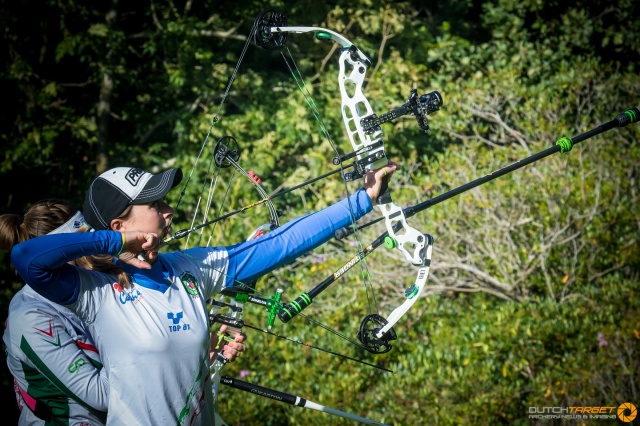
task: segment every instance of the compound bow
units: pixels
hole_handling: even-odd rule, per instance
[[[412,89],[407,103],[380,116],[376,115],[363,91],[366,74],[371,62],[362,51],[342,35],[328,29],[317,27],[286,27],[286,16],[268,10],[257,17],[255,24],[253,39],[256,44],[268,50],[279,50],[283,48],[289,33],[314,33],[317,39],[336,42],[343,48],[340,56],[338,81],[341,95],[343,121],[353,149],[351,153],[336,156],[333,160],[334,165],[341,165],[345,161],[355,157],[353,172],[343,173],[345,183],[363,177],[367,170],[384,167],[389,162],[385,153],[381,125],[404,115],[415,115],[421,130],[429,131],[427,116],[439,110],[443,103],[441,95],[436,91],[420,96]],[[376,203],[384,218],[387,231],[385,241],[386,247],[398,249],[408,262],[418,267],[417,279],[405,292],[406,300],[391,313],[387,319],[378,314],[369,314],[362,321],[357,337],[367,350],[375,354],[385,353],[391,350],[390,341],[397,338],[393,327],[415,303],[422,292],[428,277],[433,243],[432,237],[417,230],[408,224],[402,209],[393,203],[386,180]],[[281,308],[278,316],[285,323],[313,301],[307,292]],[[349,263],[361,263],[366,255],[359,245],[359,253]],[[339,270],[336,277],[341,275]]]

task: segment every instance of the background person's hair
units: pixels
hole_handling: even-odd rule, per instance
[[[77,210],[70,203],[55,199],[46,199],[33,204],[23,215],[12,213],[4,214],[0,216],[0,249],[11,250],[15,245],[28,239],[47,234],[61,226],[75,214]]]

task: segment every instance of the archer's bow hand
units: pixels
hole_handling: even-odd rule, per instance
[[[395,162],[389,161],[389,163],[382,168],[369,170],[364,174],[364,184],[363,186],[370,198],[373,204],[375,204],[379,195],[383,187],[386,188],[389,179],[392,174],[400,168]]]

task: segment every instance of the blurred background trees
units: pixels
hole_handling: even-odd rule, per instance
[[[548,147],[561,137],[580,134],[639,104],[640,16],[638,2],[509,0],[428,2],[338,1],[259,2],[255,1],[118,2],[48,1],[3,2],[0,84],[5,105],[0,120],[1,212],[22,211],[32,202],[47,196],[66,198],[81,207],[85,190],[95,175],[113,166],[133,165],[152,170],[182,167],[191,184],[168,198],[177,209],[174,230],[187,228],[207,199],[200,198],[211,177],[207,168],[216,140],[231,134],[241,147],[240,165],[257,173],[269,193],[330,171],[335,153],[311,113],[279,52],[269,52],[250,44],[223,106],[219,107],[256,16],[268,7],[286,13],[289,25],[323,26],[343,34],[373,59],[365,91],[378,115],[404,103],[412,87],[423,93],[438,89],[446,107],[430,118],[431,133],[422,133],[411,116],[383,126],[388,156],[403,165],[393,182],[394,202],[403,206],[426,200]],[[615,405],[640,402],[638,350],[640,346],[639,283],[640,236],[638,124],[590,139],[566,154],[553,156],[434,207],[410,219],[413,226],[436,237],[432,273],[423,297],[396,327],[398,338],[391,353],[373,357],[303,320],[275,326],[277,332],[386,366],[397,373],[384,373],[249,331],[250,355],[227,367],[227,374],[306,397],[317,402],[393,424],[419,424],[427,418],[438,424],[527,424],[529,406]],[[284,55],[294,58],[334,143],[342,153],[350,149],[341,124],[336,47],[305,35],[289,35]],[[266,295],[281,286],[288,301],[322,280],[356,253],[349,241],[331,243],[257,282]],[[337,420],[222,387],[221,412],[230,424],[342,424]],[[369,311],[357,267],[315,302],[308,315],[354,338],[361,318]],[[366,259],[382,315],[398,304],[416,272],[393,252],[377,251]],[[336,176],[274,200],[285,221],[330,204],[345,195],[345,184]],[[243,240],[252,229],[268,220],[267,209],[260,207],[191,236],[188,243],[230,244]],[[258,200],[251,186],[226,169],[219,174],[210,218]],[[2,253],[2,315],[13,293],[22,285],[9,266],[8,253]],[[261,325],[265,316],[259,307],[247,307],[246,322]],[[366,244],[383,228],[375,226],[360,235]],[[9,400],[13,394],[6,367],[2,385]]]

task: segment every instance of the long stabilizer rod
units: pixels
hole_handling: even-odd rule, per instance
[[[268,398],[281,402],[300,407],[316,410],[329,414],[357,421],[364,424],[379,425],[385,426],[385,424],[378,422],[359,416],[334,409],[294,395],[246,382],[226,376],[221,376],[220,383],[240,390]]]
[[[524,159],[515,162],[505,167],[433,198],[413,206],[403,209],[406,218],[451,198],[523,167],[544,158],[557,152],[565,153],[570,151],[574,145],[602,133],[617,127],[621,127],[640,121],[640,110],[637,108],[632,108],[620,114],[616,118],[593,129],[572,138],[563,137],[556,142],[553,146]],[[341,239],[353,233],[353,228],[340,228],[336,233],[336,238]],[[359,227],[358,229],[362,229],[374,224],[385,218],[381,217]]]
[[[529,157],[515,162],[507,166],[443,194],[411,207],[404,209],[405,217],[409,217],[432,206],[504,175],[544,158],[557,152],[565,153],[570,151],[574,145],[609,130],[618,127],[623,127],[628,124],[637,122],[640,118],[640,110],[637,108],[632,108],[619,115],[616,118],[593,129],[572,138],[563,137],[557,141],[555,145]]]
[[[408,218],[424,210],[451,198],[546,157],[557,152],[565,153],[570,151],[574,145],[599,134],[617,127],[623,127],[631,123],[637,123],[640,119],[640,109],[632,108],[620,114],[616,118],[593,129],[572,138],[563,137],[557,141],[555,145],[531,156],[513,163],[478,179],[474,180],[426,201],[403,209],[404,215]],[[284,305],[277,314],[280,320],[286,323],[311,304],[314,298],[365,257],[382,244],[389,232],[385,231],[360,253],[355,256],[333,274],[309,291],[300,295],[293,301]],[[341,239],[352,234],[355,230],[351,227],[338,229],[335,234],[336,239]],[[358,231],[381,221],[385,217],[381,217],[357,227]],[[398,221],[394,226],[394,232],[398,232],[402,226],[402,222]]]

